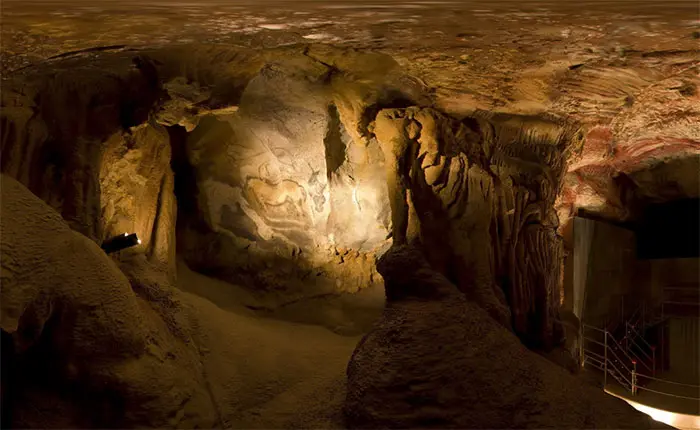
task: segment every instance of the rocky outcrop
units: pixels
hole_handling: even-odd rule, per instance
[[[105,143],[113,134],[147,122],[152,107],[159,94],[157,76],[152,62],[126,59],[120,68],[109,70],[106,66],[100,74],[86,65],[69,61],[55,68],[51,74],[36,70],[32,75],[19,77],[14,81],[5,82],[2,97],[2,172],[18,179],[33,192],[59,211],[74,229],[97,241],[104,239],[104,227],[100,221],[100,187],[99,180]]]
[[[347,166],[348,150],[354,143],[346,131],[329,91],[329,68],[306,57],[278,60],[266,65],[250,81],[243,91],[237,113],[205,117],[183,143],[186,162],[193,171],[195,184],[190,195],[180,197],[194,200],[196,207],[191,216],[184,220],[180,234],[181,252],[192,267],[240,284],[255,285],[264,293],[287,292],[287,300],[306,295],[357,290],[380,281],[374,270],[373,251],[384,243],[387,230],[382,201],[372,196],[352,197],[354,184]],[[365,205],[361,213],[357,205]]]
[[[217,412],[207,391],[201,360],[184,314],[176,308],[181,304],[168,293],[167,282],[159,282],[160,300],[151,302],[146,294],[137,294],[125,276],[97,245],[84,236],[71,230],[58,214],[14,180],[2,175],[2,212],[0,222],[2,238],[2,331],[13,338],[15,368],[3,376],[4,393],[9,397],[13,426],[22,428],[57,427],[67,428],[126,427],[140,426],[165,427],[202,425],[209,427],[217,425]]]
[[[466,299],[448,279],[434,270],[416,249],[405,246],[392,248],[379,260],[378,267],[384,279],[389,299],[384,314],[358,346],[348,366],[348,391],[344,409],[350,428],[665,428],[621,401],[606,394],[525,348],[512,333],[493,320],[483,309]]]
[[[697,91],[700,80],[694,70],[691,52],[678,51],[674,53],[668,52],[662,54],[674,59],[663,74],[656,70],[643,73],[627,68],[604,72],[599,69],[579,71],[570,85],[580,87],[580,95],[590,104],[604,99],[604,94],[614,93],[622,95],[625,101],[613,109],[600,109],[599,114],[585,120],[589,125],[583,150],[571,159],[563,191],[558,200],[557,207],[562,228],[567,226],[573,216],[580,212],[615,222],[629,222],[638,219],[640,208],[651,203],[659,203],[700,196],[700,180],[696,174],[700,161],[700,129],[697,119],[700,115],[700,97]],[[661,57],[660,53],[642,53],[641,58]],[[592,74],[598,76],[593,82],[585,82]]]
[[[253,286],[267,309],[284,306],[304,298],[330,296],[382,285],[374,266],[377,252],[388,245],[390,223],[381,147],[368,128],[377,111],[386,106],[402,106],[424,101],[420,85],[406,76],[392,59],[384,55],[331,48],[308,47],[301,50],[280,50],[264,53],[264,61],[248,58],[238,67],[251,73],[237,83],[240,92],[227,103],[236,103],[236,111],[218,111],[198,116],[196,127],[188,135],[182,130],[170,130],[179,184],[176,188],[179,202],[178,251],[192,268],[237,284]],[[195,105],[213,104],[211,98]],[[186,99],[197,100],[196,91]],[[221,54],[212,51],[213,62]],[[194,77],[203,78],[201,71]]]
[[[450,279],[464,292],[505,325],[512,326],[525,341],[535,345],[549,347],[562,340],[557,318],[560,291],[560,241],[556,235],[557,221],[553,206],[566,165],[566,159],[571,148],[581,144],[575,127],[547,118],[485,114],[459,121],[429,109],[410,108],[403,110],[385,110],[378,114],[375,131],[385,153],[389,194],[392,210],[394,245],[413,244],[423,249],[432,266]]]

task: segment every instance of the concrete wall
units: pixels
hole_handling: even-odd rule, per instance
[[[680,378],[689,383],[697,384],[698,379],[700,375],[700,321],[696,318],[672,318],[669,322],[669,344],[670,372]]]
[[[574,239],[575,243],[574,256],[574,308],[576,308],[579,297],[583,297],[582,310],[584,323],[600,327],[607,326],[609,322],[621,317],[624,302],[625,313],[631,312],[636,305],[636,294],[631,294],[635,286],[633,275],[635,267],[635,239],[632,231],[602,222],[588,219],[576,218],[574,228]]]

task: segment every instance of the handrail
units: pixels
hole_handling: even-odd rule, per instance
[[[634,356],[635,360],[633,360],[627,355],[629,359],[630,358],[633,363],[639,363],[643,365],[648,370],[653,372],[652,368],[649,367],[649,366],[637,353],[632,350],[629,350],[625,352],[625,353],[629,352],[630,353]]]
[[[683,386],[689,387],[696,388],[700,389],[700,385],[686,384],[659,378],[652,377],[644,374],[638,373],[638,376],[662,382],[662,383],[666,383]]]
[[[604,372],[612,377],[625,388],[635,394],[640,389],[667,396],[692,400],[700,400],[700,398],[669,393],[648,388],[641,386],[637,383],[638,378],[644,378],[670,384],[700,389],[700,385],[688,384],[671,381],[646,375],[647,374],[637,373],[636,368],[630,369],[620,357],[616,349],[622,351],[622,355],[630,361],[633,365],[636,363],[607,330],[603,330],[593,326],[582,324],[582,329],[591,329],[603,333],[606,340],[605,343],[598,341],[587,336],[582,336],[583,340],[605,347],[605,355],[590,350],[585,347],[585,342],[582,346],[582,366],[587,363]],[[606,339],[609,335],[612,344]],[[640,362],[646,366],[645,362]],[[630,375],[630,379],[626,378]]]
[[[615,366],[615,364],[608,359],[608,365],[610,366],[617,371],[620,377],[626,382],[632,386],[632,381],[627,379],[623,373]]]
[[[583,327],[595,330],[604,334],[604,336],[608,336],[612,340],[614,345],[618,346],[618,347],[623,353],[630,363],[637,361],[631,358],[624,349],[620,347],[619,343],[614,338],[608,331],[600,329],[596,327],[585,324],[582,324]],[[608,347],[615,355],[618,360],[622,361],[619,356],[615,353],[613,348]],[[605,346],[605,345],[599,342],[593,341],[599,344]]]
[[[588,337],[584,336],[584,339],[589,341],[590,342],[597,344],[601,346],[605,347],[605,345],[604,343],[593,339]]]
[[[637,338],[633,337],[628,338],[632,344],[636,345],[639,349],[639,350],[649,361],[653,361],[653,360],[652,356],[647,353],[642,347],[641,345],[636,342]],[[651,345],[647,343],[645,344],[650,348],[648,349],[652,349]],[[642,339],[638,333],[637,337],[643,340],[643,337]]]
[[[641,308],[642,310],[642,306],[640,303],[635,310],[629,318],[628,321],[635,319],[640,310]],[[623,320],[624,319],[624,315],[622,315]],[[639,317],[638,319],[640,319]]]
[[[618,361],[628,373],[631,373],[633,371],[628,367],[627,367],[617,354],[613,349],[609,347],[610,352],[612,352],[615,357]],[[631,359],[630,361],[632,361]]]
[[[624,374],[620,370],[610,359],[607,359],[608,366],[612,367],[623,381],[631,386],[632,386],[632,381],[626,378]],[[597,361],[600,364],[597,366],[600,370],[604,370],[605,359],[597,357],[604,357],[590,351],[586,351],[585,354],[589,355],[594,354],[593,359]],[[611,373],[612,376],[615,377],[615,375]],[[607,372],[610,373],[610,371]]]
[[[610,338],[613,342],[613,345],[617,346],[623,353],[630,363],[634,363],[635,362],[627,353],[624,349],[622,349],[618,342],[614,339],[611,334],[607,333],[605,334],[610,337]],[[614,349],[610,348],[610,350],[614,353],[615,353]],[[616,353],[616,358],[620,359],[617,355]]]
[[[652,356],[647,353],[642,347],[643,346],[638,343],[637,343],[635,339],[631,339],[630,342],[634,345],[638,347],[640,353],[647,359],[651,362],[653,360]],[[649,345],[649,349],[651,349],[651,345]]]
[[[679,305],[694,306],[700,306],[700,303],[693,303],[683,302],[667,301],[662,302],[665,304]]]
[[[602,329],[596,328],[598,327],[587,325],[589,324],[582,323],[582,327],[592,329],[598,331],[602,333],[607,333],[607,331]]]
[[[700,400],[700,397],[695,397],[685,396],[668,393],[666,393],[640,386],[637,386],[636,388],[659,394],[673,397],[686,399],[693,400]]]

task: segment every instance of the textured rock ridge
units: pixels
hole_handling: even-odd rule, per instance
[[[391,249],[379,259],[378,267],[384,279],[389,299],[384,314],[358,345],[348,367],[348,390],[344,413],[351,428],[666,428],[625,403],[602,392],[526,348],[511,332],[493,320],[483,309],[467,299],[446,277],[434,271],[418,250],[409,246],[399,246]]]
[[[430,109],[411,108],[403,110],[386,110],[379,113],[374,130],[385,154],[387,181],[392,211],[394,245],[409,243],[422,248],[434,269],[444,274],[499,321],[513,328],[526,341],[535,345],[549,347],[559,342],[562,334],[557,321],[561,289],[559,268],[561,257],[561,243],[556,234],[558,223],[554,207],[570,150],[582,142],[576,127],[552,118],[480,113],[460,121]]]
[[[97,428],[141,426],[166,427],[202,425],[209,427],[218,425],[216,410],[206,389],[202,365],[185,315],[176,310],[180,303],[168,293],[167,281],[159,283],[160,301],[135,292],[126,277],[95,243],[69,228],[59,215],[12,178],[2,175],[2,213],[0,219],[2,270],[2,331],[12,336],[17,367],[12,370],[12,375],[3,375],[3,384],[9,384],[13,426],[25,428]],[[171,306],[165,313],[164,306]]]

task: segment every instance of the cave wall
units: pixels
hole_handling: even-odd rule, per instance
[[[429,108],[407,107],[431,105],[427,90],[386,55],[320,47],[295,48],[256,52],[233,48],[203,46],[200,50],[147,51],[135,56],[125,52],[86,59],[79,57],[51,64],[52,73],[39,69],[16,78],[3,98],[3,122],[3,171],[24,183],[94,241],[133,229],[144,239],[140,247],[129,252],[146,255],[150,262],[171,271],[174,264],[174,191],[178,189],[178,252],[192,268],[270,295],[275,303],[381,285],[373,261],[391,243],[420,242],[432,264],[500,321],[534,345],[549,345],[562,336],[556,317],[562,297],[561,240],[557,235],[558,220],[553,208],[570,154],[580,149],[583,137],[576,127],[559,118],[478,112],[459,120]],[[191,185],[178,188],[171,168],[187,168]]]
[[[10,409],[12,428],[120,428],[143,427],[161,428],[218,426],[216,405],[207,389],[207,376],[198,344],[202,338],[188,307],[177,297],[173,287],[164,279],[148,292],[142,287],[148,283],[143,276],[140,283],[131,282],[120,269],[94,242],[70,228],[58,213],[9,176],[2,175],[0,224],[1,300],[0,329],[11,336],[14,349],[12,368],[7,374],[3,373],[3,400]]]
[[[695,306],[700,307],[697,303],[697,297],[692,297],[692,292],[700,290],[700,258],[675,258],[667,259],[637,260],[636,271],[642,275],[642,285],[649,294],[648,305],[657,310],[661,307],[663,301],[686,301],[690,307],[695,301]],[[680,288],[684,290],[666,290],[669,288]],[[681,306],[681,311],[689,309]],[[691,292],[690,297],[688,297],[687,291]],[[673,312],[672,307],[668,311]]]
[[[411,243],[422,248],[433,267],[457,284],[459,288],[505,325],[512,326],[526,343],[545,347],[559,342],[563,334],[557,319],[561,295],[561,240],[555,233],[558,223],[553,206],[565,168],[567,151],[577,143],[576,128],[554,119],[501,114],[479,114],[460,122],[430,109],[383,110],[377,118],[375,132],[385,153],[389,193],[391,197],[394,244]]]
[[[157,266],[174,274],[174,247],[175,203],[172,192],[174,175],[170,169],[170,151],[168,137],[161,126],[148,122],[151,112],[162,94],[154,63],[137,58],[127,57],[115,67],[97,73],[85,64],[69,62],[47,74],[27,75],[5,83],[2,98],[2,172],[18,180],[60,213],[72,228],[98,243],[114,235],[135,232],[143,242],[128,252],[143,254]]]
[[[2,124],[2,172],[18,179],[34,193],[57,209],[74,229],[95,240],[102,240],[103,226],[100,222],[99,180],[101,161],[106,141],[116,132],[142,123],[147,120],[151,106],[159,95],[152,68],[129,65],[121,70],[99,73],[84,67],[59,69],[48,75],[31,76],[3,83],[1,120]]]
[[[355,291],[382,283],[374,268],[375,252],[388,244],[389,214],[383,170],[383,153],[367,126],[380,107],[424,102],[419,84],[405,77],[395,62],[385,55],[322,48],[257,51],[206,45],[195,51],[177,49],[72,57],[19,73],[6,82],[3,98],[2,172],[18,179],[55,208],[78,230],[98,243],[115,234],[135,231],[143,243],[122,253],[119,258],[145,255],[150,263],[174,275],[175,255],[175,176],[172,169],[189,169],[193,182],[179,198],[182,220],[178,240],[185,261],[195,269],[266,292],[287,294],[286,301],[310,295]],[[173,158],[174,145],[181,153],[177,161]]]
[[[669,339],[668,344],[669,349],[668,354],[670,363],[669,367],[672,374],[677,375],[677,380],[692,381],[698,381],[700,377],[700,319],[696,318],[670,318],[668,333]]]
[[[193,267],[213,273],[237,283],[258,285],[263,290],[285,289],[298,291],[318,289],[355,291],[378,281],[371,252],[385,241],[387,228],[381,201],[351,198],[353,186],[347,160],[348,147],[353,145],[327,89],[327,67],[306,59],[292,62],[268,64],[254,77],[243,92],[237,112],[229,115],[209,116],[201,120],[198,127],[188,136],[186,144],[187,160],[196,172],[197,194],[198,220],[189,220],[189,230],[180,235],[183,255]],[[365,201],[363,213],[359,208]],[[295,280],[301,281],[292,287]]]
[[[171,149],[169,135],[163,126],[156,124],[145,124],[130,132],[115,134],[108,140],[102,157],[99,181],[100,191],[101,220],[105,239],[124,233],[136,233],[141,241],[140,246],[151,262],[169,273],[175,273],[175,229],[177,210],[174,194],[174,174],[171,168]]]
[[[269,61],[253,76],[243,90],[235,112],[203,116],[182,145],[184,156],[196,183],[181,200],[191,201],[195,208],[181,221],[178,236],[179,251],[191,267],[234,283],[253,286],[272,301],[269,305],[310,295],[334,294],[382,285],[374,264],[377,252],[388,245],[390,222],[383,166],[384,154],[367,129],[373,111],[401,100],[420,97],[420,91],[410,86],[398,87],[402,75],[386,56],[351,52],[344,56],[321,49],[317,51],[304,51],[304,56],[280,57]]]

